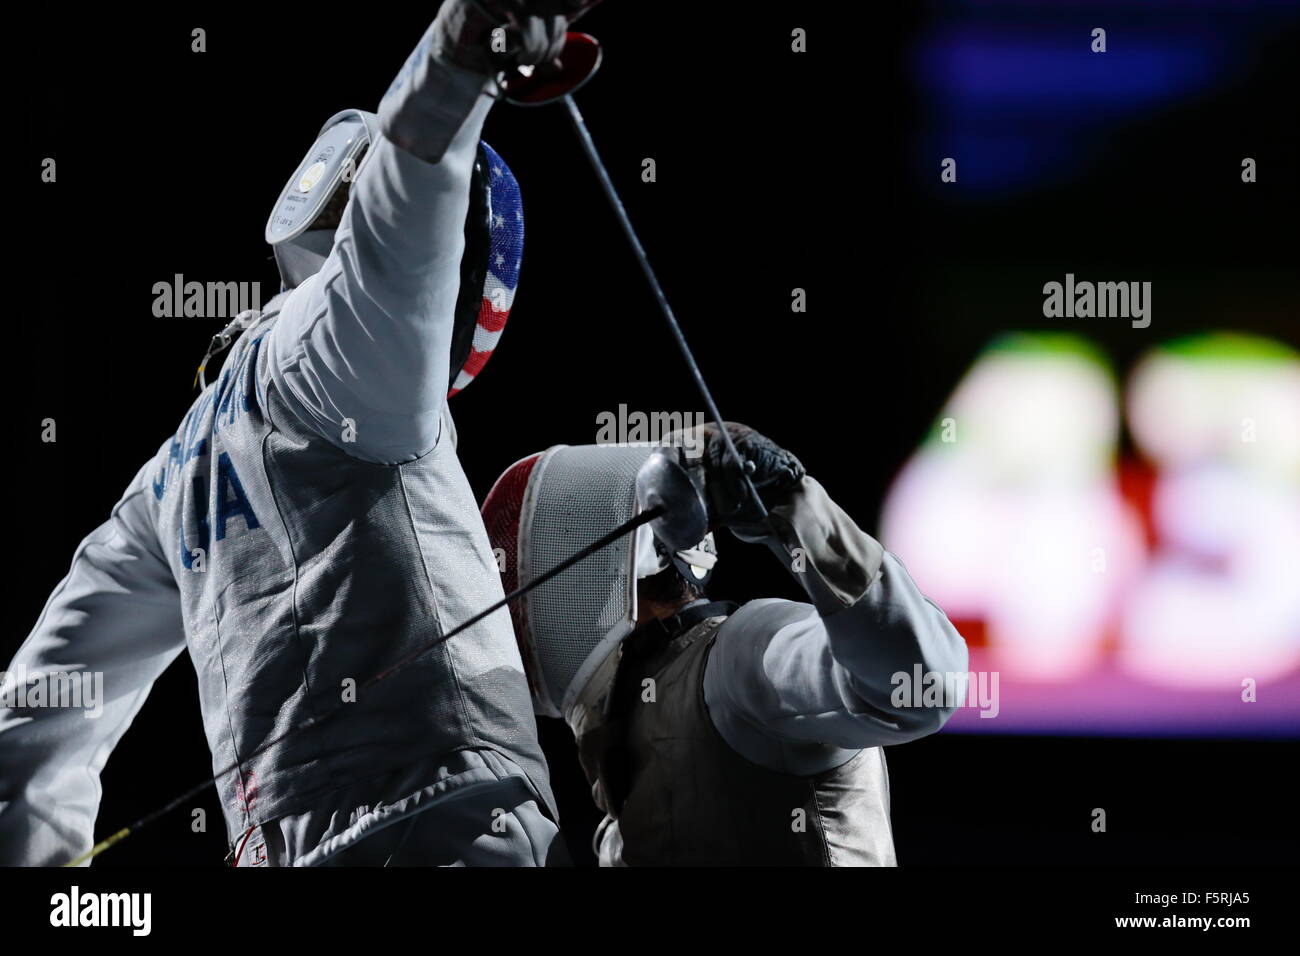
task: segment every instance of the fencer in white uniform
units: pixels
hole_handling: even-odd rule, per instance
[[[556,842],[557,818],[519,656],[505,610],[440,645],[373,687],[365,681],[502,596],[500,580],[471,491],[458,461],[446,403],[448,392],[475,375],[499,334],[517,271],[523,216],[509,169],[479,141],[483,121],[494,102],[497,69],[553,58],[563,40],[565,3],[448,0],[373,114],[349,111],[331,120],[281,196],[267,230],[287,288],[257,314],[247,315],[218,379],[201,392],[173,437],[141,468],[106,522],[86,538],[5,675],[0,722],[0,864],[59,864],[91,848],[100,798],[99,773],[162,671],[185,650],[195,668],[213,768],[235,865],[390,864],[545,864]],[[40,706],[22,692],[51,675],[89,679],[102,674],[105,706],[97,718],[76,707]],[[505,55],[491,48],[491,30],[504,24],[511,41]],[[460,322],[467,274],[474,282],[469,325]],[[463,262],[479,234],[483,263]],[[490,225],[486,234],[469,227],[475,215]]]

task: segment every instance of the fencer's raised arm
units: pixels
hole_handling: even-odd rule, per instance
[[[185,647],[185,633],[178,588],[158,545],[153,516],[147,506],[150,464],[140,471],[106,523],[85,538],[77,550],[69,572],[50,597],[34,629],[0,679],[0,865],[58,865],[90,850],[101,795],[100,771],[143,704],[155,680]]]
[[[313,268],[300,270],[303,280],[282,304],[266,353],[277,387],[313,430],[357,459],[397,464],[421,457],[437,443],[451,370],[472,377],[471,367],[450,369],[465,239],[465,217],[471,206],[472,172],[481,130],[497,89],[497,74],[513,66],[546,64],[560,55],[567,26],[599,0],[446,0],[383,98],[369,148],[340,217],[333,206],[319,217],[338,227],[331,234],[309,227],[307,216],[278,241],[294,238],[307,252]],[[321,197],[338,174],[341,152],[325,150],[293,180],[275,214],[294,221],[295,211],[318,210],[309,195],[321,176]],[[518,266],[517,255],[503,254],[493,238],[493,260],[510,277]],[[494,231],[506,221],[511,203],[490,203]],[[499,332],[502,316],[493,316],[484,331],[486,340]],[[474,369],[480,368],[485,351],[475,336]],[[486,179],[504,175],[489,156]]]
[[[453,318],[458,292],[472,169],[482,124],[492,104],[493,79],[451,63],[444,24],[435,19],[381,102],[378,133],[355,181],[324,266],[291,292],[269,337],[268,362],[277,385],[313,429],[354,457],[387,464],[410,460],[428,452],[438,440],[442,406],[447,395]]]
[[[954,712],[953,700],[938,706],[895,706],[895,674],[913,675],[918,664],[923,673],[953,674],[962,689],[968,661],[966,644],[941,609],[924,597],[897,558],[887,552],[834,503],[821,485],[804,473],[796,458],[767,443],[794,465],[783,469],[785,488],[767,488],[771,527],[732,527],[739,538],[765,543],[802,586],[811,604],[771,599],[749,602],[729,618],[720,630],[705,673],[705,697],[716,728],[734,749],[757,763],[786,771],[813,773],[835,766],[861,748],[905,742],[937,731]]]

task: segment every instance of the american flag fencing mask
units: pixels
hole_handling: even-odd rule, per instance
[[[522,258],[524,224],[519,185],[508,166],[486,142],[479,141],[471,176],[469,206],[464,227],[464,245],[450,347],[449,396],[461,391],[480,374],[498,344],[514,300]],[[296,287],[322,267],[333,246],[334,235],[350,194],[350,185],[364,169],[373,140],[379,135],[378,118],[372,113],[352,109],[339,112],[324,124],[315,142],[284,187],[266,224],[265,239],[272,247],[285,289]]]

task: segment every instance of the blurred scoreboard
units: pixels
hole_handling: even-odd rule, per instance
[[[1153,735],[1300,736],[1300,354],[1269,339],[1224,332],[1172,340],[1148,352],[1121,384],[1105,355],[1082,336],[1014,333],[992,343],[960,381],[926,439],[898,474],[885,500],[879,534],[928,596],[946,611],[971,645],[971,672],[985,672],[998,697],[996,708],[962,707],[948,727],[960,731]]]

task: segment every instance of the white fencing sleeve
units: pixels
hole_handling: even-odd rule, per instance
[[[938,731],[951,715],[959,698],[954,694],[938,706],[913,707],[896,696],[898,673],[912,677],[918,664],[923,672],[951,674],[963,695],[968,661],[966,644],[943,612],[922,594],[899,561],[858,528],[811,478],[805,478],[788,504],[772,509],[777,533],[768,543],[803,585],[813,604],[765,598],[745,605],[724,623],[712,649],[705,676],[705,697],[714,724],[732,748],[763,767],[808,775],[839,765],[860,749],[904,742]]]
[[[186,646],[180,598],[173,576],[159,549],[146,496],[151,493],[143,468],[105,523],[87,537],[77,549],[69,573],[51,595],[37,623],[0,683],[0,865],[52,865],[65,863],[91,848],[101,792],[99,775],[110,754],[137,714],[155,680]]]
[[[385,130],[393,128],[417,106],[437,102],[441,108],[421,113],[424,149],[440,149],[434,162],[398,147],[386,134],[378,135],[355,182],[331,252],[321,270],[290,293],[270,334],[271,374],[278,387],[308,426],[355,458],[387,465],[412,460],[429,452],[439,440],[441,413],[448,389],[451,339],[459,285],[471,175],[483,122],[492,104],[488,79],[433,61],[423,42],[393,85],[380,112]],[[438,69],[411,68],[414,61]]]

